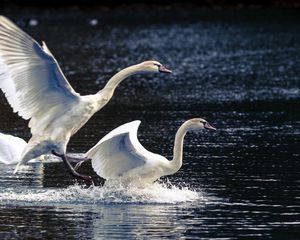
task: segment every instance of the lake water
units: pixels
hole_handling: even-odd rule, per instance
[[[251,239],[299,239],[300,219],[300,137],[300,15],[298,10],[255,10],[215,11],[204,10],[174,11],[146,10],[105,12],[87,11],[28,11],[6,10],[1,13],[10,17],[37,40],[45,40],[73,87],[82,94],[96,93],[116,71],[144,60],[156,59],[174,71],[173,75],[136,75],[124,81],[118,88],[111,102],[92,118],[71,140],[68,147],[70,153],[84,153],[109,131],[122,124],[137,119],[142,121],[139,131],[139,140],[149,150],[163,155],[171,159],[173,139],[177,129],[183,121],[193,117],[203,117],[218,129],[215,133],[202,131],[188,134],[185,139],[183,166],[179,172],[143,189],[107,184],[95,174],[89,164],[82,166],[81,172],[92,175],[96,186],[86,186],[82,183],[76,183],[57,159],[51,158],[45,163],[32,163],[16,175],[12,175],[13,165],[0,164],[0,239]],[[31,136],[26,122],[14,114],[1,93],[0,131],[27,139]],[[29,19],[37,19],[37,26],[28,26]],[[89,21],[98,18],[98,25],[92,26]]]

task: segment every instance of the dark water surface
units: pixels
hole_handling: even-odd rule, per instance
[[[299,11],[284,10],[218,11],[164,11],[90,12],[78,13],[57,11],[45,12],[21,12],[15,10],[2,13],[10,17],[39,41],[45,40],[74,88],[83,95],[97,92],[116,71],[144,60],[157,59],[175,72],[171,76],[159,75],[140,75],[132,77],[121,84],[109,104],[92,118],[72,139],[68,147],[69,152],[84,153],[109,131],[121,124],[137,119],[142,121],[139,133],[140,142],[150,150],[171,158],[173,138],[177,129],[184,120],[197,116],[205,118],[219,130],[215,133],[207,132],[189,133],[185,140],[184,164],[179,172],[146,189],[126,189],[121,186],[101,186],[104,182],[93,173],[97,186],[89,188],[75,183],[63,167],[62,162],[33,163],[17,175],[12,175],[13,165],[0,164],[0,239],[210,239],[299,239],[300,219],[300,180],[299,175],[300,137],[300,16]],[[30,135],[26,122],[15,115],[1,93],[0,131],[28,139]],[[31,18],[38,19],[38,26],[28,26],[27,21]],[[96,17],[99,21],[98,26],[91,26],[88,21]],[[91,165],[85,165],[81,171],[91,174]]]

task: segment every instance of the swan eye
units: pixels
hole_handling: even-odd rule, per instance
[[[153,64],[159,68],[161,67],[161,65],[156,63]]]

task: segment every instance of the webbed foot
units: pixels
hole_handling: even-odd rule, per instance
[[[91,184],[92,182],[93,184],[92,178],[90,176],[81,174],[76,171],[77,169],[82,163],[75,169],[73,167],[70,163],[67,158],[64,154],[60,154],[56,153],[53,149],[52,154],[54,154],[56,156],[61,158],[62,159],[64,163],[71,175],[77,179],[83,180]],[[79,161],[77,164],[80,163]]]

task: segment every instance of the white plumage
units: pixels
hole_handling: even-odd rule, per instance
[[[137,135],[138,128],[140,124],[138,120],[124,124],[115,129],[102,138],[97,144],[86,153],[86,157],[92,159],[92,166],[94,170],[99,176],[108,180],[113,179],[119,179],[127,182],[150,183],[156,180],[162,176],[173,174],[181,168],[182,163],[183,140],[187,131],[190,130],[206,129],[215,130],[206,120],[199,118],[187,120],[179,129],[176,134],[174,146],[174,155],[173,160],[170,161],[163,156],[150,152],[143,147],[138,140]]]
[[[31,130],[32,136],[27,145],[15,170],[15,173],[19,166],[26,163],[31,159],[36,158],[41,155],[54,152],[65,161],[66,146],[71,136],[77,132],[89,119],[92,115],[106,105],[112,96],[117,85],[124,79],[136,73],[151,72],[163,72],[168,73],[172,72],[156,61],[148,61],[126,68],[122,70],[111,78],[103,89],[97,93],[92,95],[81,96],[75,92],[63,74],[57,62],[45,43],[41,46],[33,39],[5,17],[0,16],[0,87],[5,94],[13,110],[26,120],[30,119],[29,126]],[[74,176],[71,166],[67,164]]]
[[[86,153],[86,157],[92,159],[92,166],[96,173],[100,176],[106,179],[114,179],[126,175],[130,174],[132,170],[136,169],[150,163],[152,159],[165,161],[169,161],[161,156],[148,151],[141,145],[137,137],[138,128],[141,122],[137,120],[132,122],[122,125],[109,133],[104,137],[91,149]]]
[[[19,160],[22,153],[27,144],[23,139],[7,134],[0,133],[0,163],[9,164],[16,164]]]
[[[30,126],[33,133],[40,130],[34,123],[36,119],[47,113],[47,110],[58,105],[62,107],[62,102],[65,104],[64,108],[77,103],[79,94],[74,91],[64,76],[57,62],[47,47],[45,43],[41,46],[34,40],[5,17],[0,16],[0,54],[1,58],[0,73],[0,87],[5,94],[15,113],[16,112],[25,119],[31,119]],[[62,112],[62,109],[57,109],[58,112]]]

